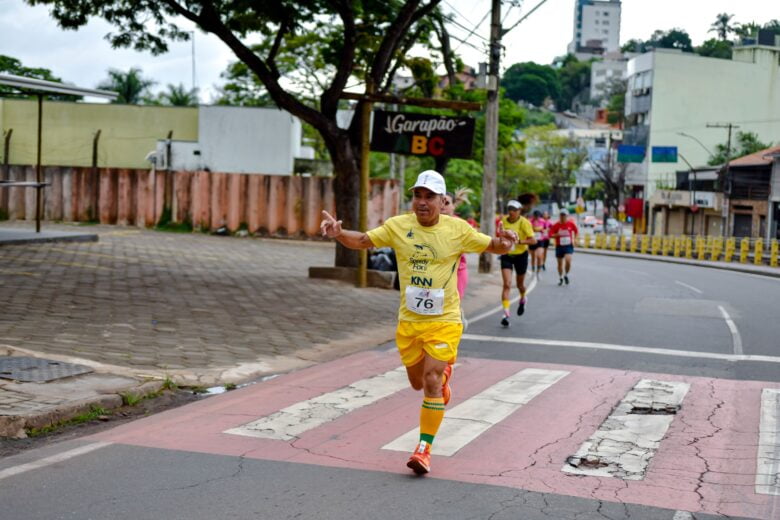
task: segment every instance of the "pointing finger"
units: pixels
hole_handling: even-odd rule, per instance
[[[335,221],[335,218],[328,213],[327,211],[323,210],[322,211],[322,217],[327,220],[331,221]]]

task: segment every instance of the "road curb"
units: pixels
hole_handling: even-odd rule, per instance
[[[646,255],[590,249],[578,248],[575,252],[596,255],[644,260],[677,264],[738,272],[776,278],[780,278],[780,268],[757,268],[746,265],[736,263],[712,262],[682,259],[652,255]]]
[[[111,410],[121,407],[124,402],[123,395],[131,394],[140,397],[145,397],[158,392],[163,388],[163,382],[157,381],[148,381],[136,386],[131,386],[119,389],[112,393],[73,401],[55,406],[48,410],[42,412],[29,414],[0,416],[0,438],[24,439],[28,437],[27,430],[31,428],[42,428],[63,422],[88,412],[95,407]]]

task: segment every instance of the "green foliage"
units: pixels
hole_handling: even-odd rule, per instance
[[[753,21],[748,23],[740,24],[736,24],[733,29],[733,31],[738,37],[743,38],[751,37],[756,35],[761,26]]]
[[[165,390],[174,390],[178,388],[178,386],[170,376],[166,376],[162,383],[162,387],[161,388]]]
[[[626,82],[622,80],[612,84],[608,94],[609,98],[607,105],[607,121],[611,124],[623,124],[625,121],[625,98],[627,87]]]
[[[561,88],[557,70],[550,66],[541,65],[531,62],[515,63],[507,69],[501,80],[502,87],[506,89],[506,97],[515,101],[525,101],[540,107],[546,98],[555,100],[560,96]]]
[[[143,400],[143,396],[130,392],[125,393],[118,394],[120,395],[125,406],[135,406]]]
[[[182,82],[178,85],[168,84],[166,91],[161,92],[155,97],[143,98],[144,104],[154,105],[175,106],[197,106],[199,101],[197,88],[187,89]]]
[[[752,132],[745,132],[737,131],[735,140],[732,144],[730,158],[735,159],[770,147],[772,145],[760,141],[757,134]],[[708,162],[709,165],[714,166],[724,165],[727,160],[727,154],[728,148],[726,142],[715,146],[715,153]]]
[[[529,128],[525,131],[527,143],[527,150],[526,154],[529,162],[543,172],[552,191],[554,199],[560,203],[563,199],[563,190],[575,182],[574,174],[583,165],[588,153],[576,138],[554,132],[556,128],[552,125]]]
[[[627,52],[644,53],[656,48],[680,49],[684,52],[693,52],[693,46],[689,35],[684,29],[674,28],[666,31],[658,30],[653,32],[649,40],[645,41],[637,39],[632,39],[626,42],[621,48],[621,52]]]
[[[111,103],[122,104],[141,104],[145,98],[150,98],[149,88],[156,82],[142,76],[142,70],[139,68],[132,68],[125,72],[115,69],[111,69],[107,72],[109,77],[98,85],[98,88],[117,92],[120,95]]]
[[[705,57],[709,57],[725,59],[731,59],[733,48],[732,43],[726,40],[713,38],[705,41],[701,46],[696,47],[695,51],[698,54]]]
[[[76,416],[70,419],[61,421],[41,428],[30,428],[25,431],[29,437],[37,437],[51,433],[61,428],[93,421],[103,416],[110,415],[110,412],[98,406],[92,406],[88,412]]]
[[[2,73],[61,83],[61,79],[53,75],[49,69],[41,68],[26,67],[18,59],[5,55],[0,54],[0,73]],[[4,86],[0,86],[0,97],[9,97],[32,98],[37,97],[20,93],[12,87]],[[54,94],[46,94],[46,98],[51,100],[70,101],[77,101],[83,98],[80,96],[74,96]]]
[[[719,13],[716,18],[715,22],[712,23],[708,32],[715,32],[720,40],[724,41],[727,40],[730,33],[734,32],[735,28],[731,21],[735,16],[727,13]]]
[[[586,189],[584,193],[584,200],[602,200],[605,196],[606,192],[604,182],[602,181],[596,181],[593,185]]]
[[[572,108],[573,102],[579,97],[589,95],[591,69],[592,61],[579,61],[573,55],[569,55],[563,60],[561,68],[558,71],[561,87],[561,94],[556,100],[556,105],[559,110],[566,110]]]

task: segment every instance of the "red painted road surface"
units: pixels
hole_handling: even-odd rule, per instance
[[[452,407],[524,368],[565,370],[571,373],[450,457],[434,456],[432,473],[426,477],[487,484],[618,502],[623,502],[695,512],[771,519],[780,513],[780,497],[754,493],[761,389],[780,388],[780,384],[724,380],[557,365],[462,358],[453,378]],[[420,394],[408,388],[304,433],[295,441],[272,440],[222,433],[294,404],[400,366],[396,352],[365,352],[266,381],[97,434],[92,439],[140,446],[396,473],[410,473],[404,465],[409,455],[380,448],[418,425]],[[571,475],[560,471],[568,458],[597,429],[624,395],[642,378],[687,382],[692,386],[650,464],[643,481]]]

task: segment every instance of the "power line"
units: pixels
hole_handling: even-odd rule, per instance
[[[471,30],[464,38],[464,41],[461,41],[461,44],[456,47],[453,51],[454,52],[463,44],[466,39],[467,41],[469,37],[474,34],[474,33],[481,25],[487,18],[490,14],[492,10],[488,10],[485,14],[480,20]]]

